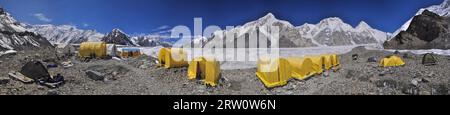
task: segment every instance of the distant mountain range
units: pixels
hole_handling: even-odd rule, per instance
[[[87,30],[79,29],[74,26],[68,25],[61,25],[57,26],[48,24],[44,25],[31,25],[25,24],[18,22],[8,13],[2,8],[0,8],[0,51],[9,50],[13,49],[17,50],[36,47],[50,47],[56,44],[61,44],[65,45],[70,44],[77,44],[88,41],[103,41],[108,43],[121,44],[119,45],[140,46],[148,47],[159,46],[164,46],[169,47],[171,43],[160,40],[162,39],[158,36],[145,35],[133,36],[131,37],[119,29],[113,29],[110,33],[104,34],[98,32],[94,30]]]
[[[316,24],[304,24],[300,26],[294,26],[287,21],[277,19],[271,12],[256,20],[237,27],[233,29],[217,31],[213,33],[212,37],[199,37],[190,42],[197,44],[202,43],[206,46],[211,45],[217,45],[223,42],[216,42],[222,40],[227,44],[237,44],[236,39],[245,39],[245,41],[256,41],[249,38],[250,31],[258,33],[257,40],[263,40],[268,32],[274,32],[269,28],[263,27],[275,26],[279,26],[279,46],[283,48],[304,47],[339,46],[365,44],[379,44],[389,49],[450,49],[450,33],[448,27],[450,23],[450,0],[445,0],[442,4],[432,6],[419,10],[417,14],[396,31],[392,34],[375,29],[362,20],[357,26],[353,27],[337,17],[332,17],[324,19]],[[12,49],[23,49],[37,47],[47,47],[53,44],[77,44],[87,41],[104,41],[110,43],[133,46],[145,46],[149,47],[156,46],[161,46],[170,47],[170,43],[163,41],[158,35],[147,35],[131,36],[117,28],[106,34],[100,33],[94,30],[87,30],[79,29],[74,26],[66,25],[28,25],[18,22],[2,8],[0,8],[0,51]],[[233,40],[226,39],[227,35],[232,36]],[[250,47],[247,43],[245,46]]]
[[[354,28],[350,25],[345,23],[337,17],[324,19],[317,24],[305,24],[296,28],[293,25],[286,21],[276,19],[273,14],[270,13],[265,16],[255,21],[246,24],[229,31],[219,31],[214,33],[215,36],[225,36],[227,32],[236,32],[236,38],[242,37],[246,33],[250,32],[259,27],[272,25],[280,27],[280,47],[305,47],[328,46],[355,45],[358,44],[373,44],[377,43],[380,44],[386,40],[387,35],[386,33],[372,28],[365,22],[361,22],[358,26]],[[161,45],[166,46],[170,46],[170,43],[161,41],[161,39],[156,36],[147,35],[139,36],[129,36],[119,29],[114,29],[109,33],[105,35],[93,30],[85,30],[77,29],[76,27],[67,25],[56,26],[52,25],[33,25],[31,26],[27,26],[27,29],[42,35],[48,39],[51,43],[66,44],[76,44],[87,41],[104,41],[108,43],[112,43],[124,45],[137,46],[156,46]],[[202,42],[208,42],[207,38]]]
[[[26,27],[30,31],[38,33],[47,38],[51,43],[56,44],[56,43],[63,44],[68,44],[73,43],[78,44],[82,42],[91,41],[100,41],[105,35],[95,31],[96,30],[85,30],[79,29],[74,26],[68,25],[55,26],[53,25],[48,24],[46,25],[30,25]]]
[[[202,41],[206,42],[206,46],[210,45],[214,45],[221,42],[214,42],[217,41],[224,40],[226,45],[229,42],[233,42],[233,40],[226,40],[226,35],[233,35],[235,39],[241,38],[246,39],[247,42],[253,40],[247,40],[250,38],[248,34],[253,31],[257,31],[257,33],[264,33],[264,31],[269,32],[274,31],[269,28],[265,28],[263,27],[275,26],[279,26],[279,37],[280,35],[279,43],[279,47],[289,48],[290,47],[305,47],[328,46],[341,46],[346,45],[369,44],[380,44],[384,42],[388,37],[388,33],[375,29],[371,28],[368,24],[364,22],[360,22],[358,26],[354,27],[344,22],[340,19],[336,17],[328,18],[321,21],[317,24],[305,24],[301,26],[296,27],[288,22],[283,20],[278,20],[271,12],[265,16],[255,21],[250,22],[243,25],[230,30],[220,31],[215,32],[212,36],[220,40],[211,40],[212,37]],[[258,38],[266,38],[261,36],[265,34],[259,34]]]
[[[170,43],[162,41],[160,37],[147,35],[131,36],[127,34],[121,30],[117,28],[113,29],[110,33],[104,34],[98,32],[94,30],[85,30],[79,29],[74,26],[68,25],[63,25],[57,26],[48,24],[46,25],[29,25],[25,28],[29,31],[35,32],[47,38],[51,43],[56,44],[78,44],[82,42],[91,41],[103,41],[109,43],[119,44],[122,45],[139,46],[150,47],[159,45],[170,46]]]

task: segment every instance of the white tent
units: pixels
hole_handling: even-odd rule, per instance
[[[115,57],[116,55],[117,48],[115,44],[108,44],[106,45],[107,49],[107,55],[112,56],[110,57]]]

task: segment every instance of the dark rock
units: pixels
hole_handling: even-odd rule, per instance
[[[431,81],[425,78],[421,78],[422,83],[427,83]]]
[[[367,61],[368,62],[377,62],[377,58],[375,57],[369,57]]]
[[[419,95],[420,93],[420,92],[419,88],[413,85],[405,85],[402,89],[402,93],[409,95]]]
[[[352,60],[358,60],[358,56],[359,58],[358,54],[353,54],[352,56]]]
[[[47,95],[59,95],[59,92],[56,90],[49,90],[47,93]]]
[[[9,83],[10,82],[10,78],[6,77],[0,77],[0,85]]]
[[[375,82],[375,85],[378,87],[394,88],[397,88],[398,83],[395,81],[391,79],[383,79],[385,80],[380,80]]]
[[[394,53],[396,55],[400,55],[400,52],[396,50]]]
[[[87,70],[86,73],[86,75],[91,79],[100,81],[98,80],[104,80],[105,78],[105,74],[95,71],[91,70]]]
[[[444,84],[439,84],[437,85],[433,85],[431,91],[431,95],[448,95],[449,93],[448,94],[449,88],[448,90],[448,85]]]

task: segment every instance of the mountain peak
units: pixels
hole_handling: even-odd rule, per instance
[[[118,28],[115,28],[111,31],[114,33],[125,33],[123,31]]]
[[[293,25],[286,21],[282,20],[278,20],[272,13],[270,13],[266,14],[266,15],[262,17],[257,20],[251,22],[245,23],[243,27],[256,26],[271,26],[275,23],[281,23],[281,24],[289,27],[293,27]]]
[[[358,24],[359,25],[355,27],[358,29],[370,29],[371,28],[370,25],[369,26],[366,22],[362,21]]]
[[[275,19],[277,18],[271,13],[269,13],[267,14],[263,17],[259,19],[259,21],[266,22],[271,22],[279,19]]]
[[[275,16],[271,13],[269,13],[267,14],[262,18],[275,18]]]
[[[102,38],[102,42],[103,41],[107,43],[118,44],[123,45],[138,46],[132,41],[131,41],[129,36],[119,29],[118,28],[114,28],[111,33],[109,33],[105,36]]]
[[[344,25],[346,25],[340,18],[336,17],[330,17],[332,18],[327,18],[320,21],[318,25],[320,27],[334,27],[332,28],[337,27]]]
[[[68,30],[76,30],[77,29],[76,26],[70,25],[61,25],[60,28]],[[51,26],[53,25],[49,25],[47,26]]]
[[[320,22],[336,22],[343,23],[343,20],[337,17],[331,17],[329,18],[324,19]]]

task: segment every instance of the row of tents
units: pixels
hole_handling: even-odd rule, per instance
[[[289,79],[294,78],[301,80],[305,79],[316,74],[321,74],[324,70],[328,70],[333,68],[337,69],[339,65],[339,60],[337,55],[333,54],[332,55],[310,56],[304,57],[274,58],[262,58],[259,60],[257,65],[258,67],[256,74],[267,87],[273,87],[285,85]],[[188,71],[187,75],[188,79],[192,80],[199,79],[203,79],[206,85],[216,86],[221,76],[220,63],[216,59],[209,57],[198,57],[191,60],[187,60],[187,53],[181,49],[177,48],[161,48],[158,57],[159,66],[169,69],[170,68],[188,67]]]
[[[276,58],[262,58],[258,60],[257,66],[257,70],[256,74],[266,87],[271,88],[286,85],[289,80],[293,78],[299,80],[304,80],[317,74],[322,74],[326,70],[332,69],[336,70],[339,68],[340,62],[338,56],[335,54],[331,54],[329,55],[310,56],[300,57]],[[391,67],[402,66],[406,64],[400,57],[393,55],[384,58],[379,61],[379,65],[382,67]],[[429,54],[424,56],[428,58],[432,58]]]
[[[271,88],[286,85],[289,80],[293,78],[300,80],[304,80],[308,78],[317,74],[322,74],[326,70],[334,69],[337,70],[340,64],[338,56],[334,54],[329,55],[311,56],[299,57],[277,58],[262,58],[258,60],[257,66],[257,70],[256,75],[263,83],[266,87]]]
[[[257,70],[256,75],[266,87],[271,88],[286,85],[290,79],[304,80],[318,74],[322,74],[326,70],[338,70],[340,65],[339,57],[335,54],[330,54],[326,55],[310,56],[298,57],[276,58],[260,58],[257,63]],[[158,59],[160,66],[167,68],[188,67],[188,79],[192,80],[195,79],[204,79],[205,83],[213,86],[217,85],[217,82],[220,77],[220,65],[218,61],[213,58],[201,57],[194,58],[189,64],[187,58],[187,53],[181,49],[173,48],[161,48]],[[379,67],[393,67],[405,65],[405,61],[400,57],[393,55],[391,55],[379,60]],[[422,64],[436,64],[436,58],[431,54],[425,54],[422,60]]]
[[[112,44],[108,44],[105,42],[83,42],[82,44],[81,42],[78,52],[78,56],[81,58],[100,58],[113,57],[117,56],[123,58],[134,58],[138,57],[142,55],[141,51],[139,48],[127,47],[118,47],[118,45]]]

